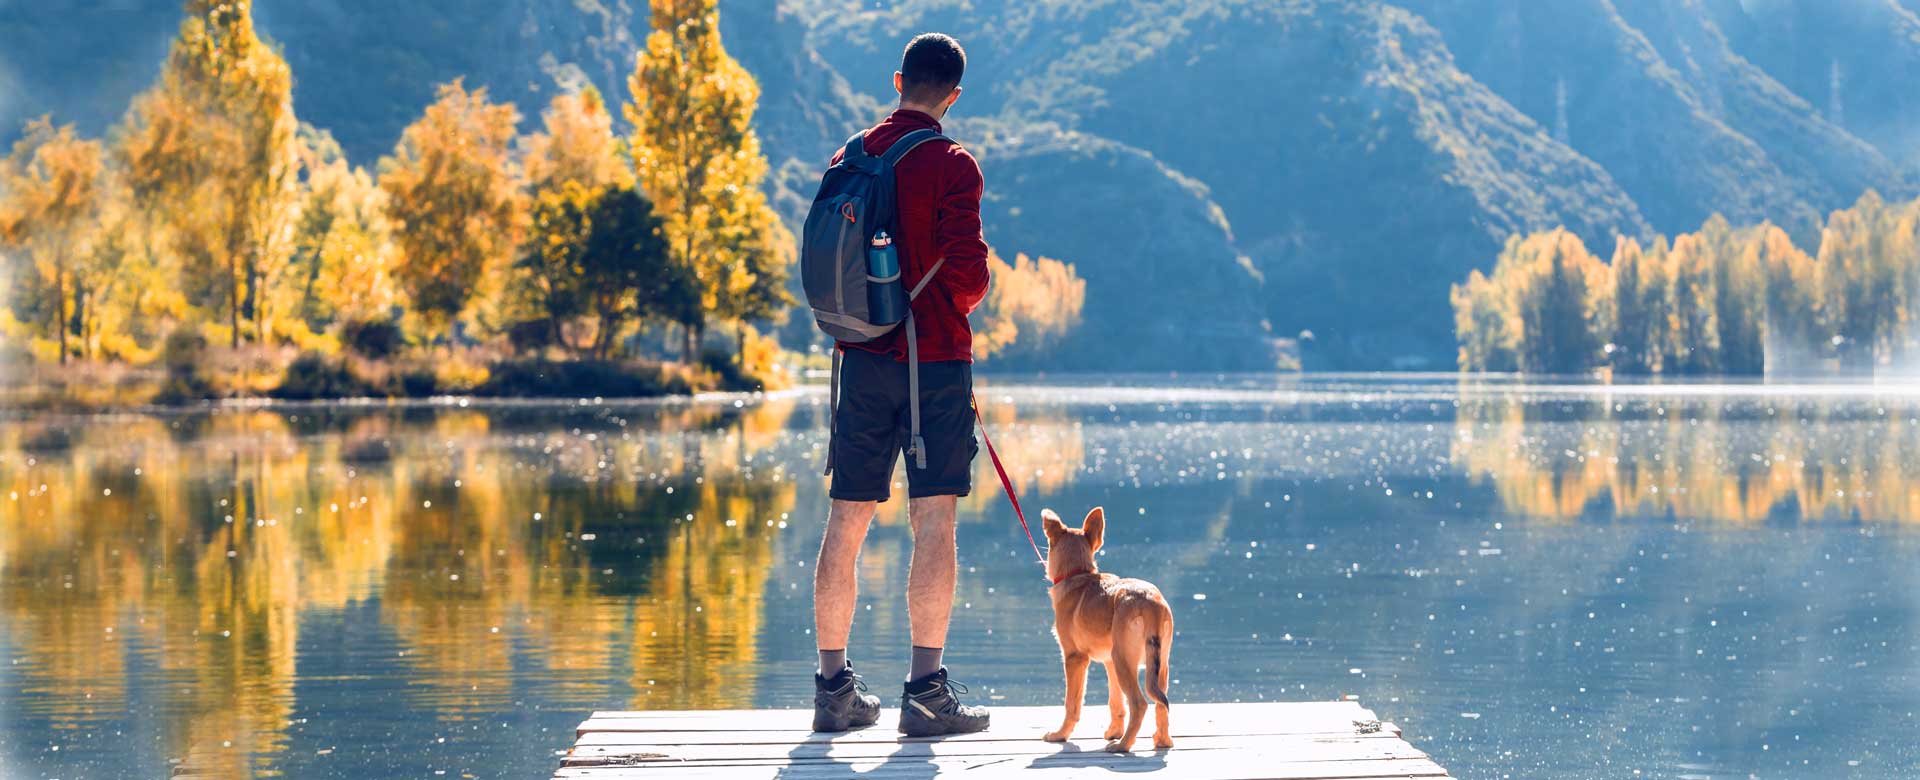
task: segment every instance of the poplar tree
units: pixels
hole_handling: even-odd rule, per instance
[[[158,225],[180,263],[175,270],[191,302],[225,316],[231,346],[239,346],[243,318],[253,325],[256,340],[268,337],[268,288],[282,281],[292,254],[292,224],[298,209],[299,162],[291,97],[292,77],[285,60],[256,34],[248,0],[191,0],[158,82],[130,110],[118,152],[139,211]]]
[[[381,160],[379,185],[388,197],[388,215],[394,220],[399,261],[394,273],[409,297],[410,309],[426,334],[451,336],[451,322],[493,292],[487,281],[506,269],[517,247],[525,208],[511,151],[518,115],[513,105],[489,102],[484,89],[468,91],[457,81],[439,87],[437,100],[405,130],[392,155]]]
[[[76,276],[80,273],[84,255],[91,251],[84,246],[99,211],[103,155],[99,142],[76,138],[71,125],[55,128],[47,118],[30,121],[23,136],[0,163],[0,244],[25,251],[30,265],[14,270],[15,308],[28,307],[30,318],[54,329],[60,363],[68,362],[70,321],[76,296]]]
[[[717,0],[651,0],[651,31],[628,84],[632,99],[624,111],[634,130],[630,145],[639,183],[662,219],[672,257],[693,282],[700,304],[686,323],[685,357],[690,361],[698,360],[701,338],[709,317],[740,319],[764,316],[774,302],[784,300],[785,242],[760,186],[768,167],[750,123],[760,91],[751,75],[725,51],[720,40]]]
[[[383,318],[397,299],[392,278],[394,259],[391,225],[386,214],[386,198],[366,170],[349,164],[336,141],[327,132],[311,129],[303,132],[302,147],[303,165],[309,173],[296,234],[296,279],[287,286],[287,307],[316,332],[343,321]]]
[[[1658,298],[1661,287],[1651,278],[1664,270],[1659,267],[1657,256],[1651,263],[1636,239],[1624,236],[1616,238],[1616,247],[1610,262],[1613,273],[1615,316],[1611,342],[1614,347],[1611,357],[1614,370],[1624,374],[1652,374],[1659,366],[1658,342],[1652,335],[1656,319],[1666,315],[1666,305]]]

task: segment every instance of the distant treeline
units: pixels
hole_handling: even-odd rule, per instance
[[[157,82],[136,99],[107,139],[87,139],[47,118],[34,121],[0,163],[0,269],[10,289],[0,310],[0,361],[103,362],[191,368],[202,343],[242,350],[305,353],[304,370],[356,371],[344,386],[361,387],[373,372],[365,364],[412,349],[420,361],[431,350],[484,351],[464,362],[499,365],[509,355],[604,361],[675,357],[690,364],[728,360],[751,375],[770,367],[781,350],[752,327],[781,321],[794,304],[787,277],[795,243],[762,190],[768,166],[752,124],[760,87],[721,46],[716,0],[653,4],[651,33],[628,79],[629,103],[611,108],[591,86],[553,96],[535,133],[520,134],[520,110],[456,81],[446,84],[372,173],[349,162],[327,131],[300,122],[293,111],[293,73],[278,51],[258,35],[246,0],[191,0]],[[1005,284],[1045,286],[1039,291],[996,290],[987,315],[1006,308],[986,347],[1003,351],[1017,332],[1050,339],[1077,318],[1082,285],[1066,263],[1021,258],[1003,268]],[[706,355],[702,334],[728,325],[734,334],[732,354]],[[473,388],[485,380],[469,373],[436,387]],[[1035,296],[1069,305],[1044,308],[1020,305]]]
[[[1622,374],[1743,375],[1838,368],[1859,373],[1899,361],[1920,345],[1920,200],[1891,204],[1869,191],[1850,208],[1831,213],[1811,257],[1773,224],[1735,228],[1716,214],[1697,231],[1643,245],[1633,238],[1619,237],[1609,261],[1598,259],[1571,232],[1559,229],[1510,238],[1489,275],[1476,270],[1451,290],[1461,370],[1572,374],[1608,367]]]

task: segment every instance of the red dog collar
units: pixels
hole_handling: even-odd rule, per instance
[[[1084,574],[1090,574],[1095,573],[1094,570],[1082,568],[1072,571],[1058,578],[1051,578],[1052,584],[1056,585],[1070,578]]]

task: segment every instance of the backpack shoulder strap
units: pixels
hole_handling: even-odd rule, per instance
[[[864,140],[867,131],[862,130],[850,137],[844,146],[841,161],[845,164],[859,165],[872,156],[865,151]]]
[[[932,129],[919,129],[911,132],[897,140],[880,158],[887,167],[893,167],[907,154],[920,145],[929,141],[939,140],[954,143],[949,139]]]

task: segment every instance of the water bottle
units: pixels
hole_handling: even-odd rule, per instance
[[[909,300],[904,288],[897,252],[888,233],[883,229],[873,237],[867,252],[868,266],[867,282],[869,311],[868,321],[875,324],[890,324],[904,321],[908,312]]]

